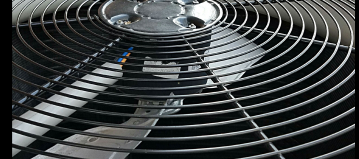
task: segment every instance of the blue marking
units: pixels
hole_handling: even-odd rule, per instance
[[[122,56],[126,56],[128,53],[129,52],[124,52],[122,55]],[[121,62],[123,59],[124,58],[119,58],[117,61],[117,62]],[[127,50],[132,50],[134,48],[132,47],[131,47]]]

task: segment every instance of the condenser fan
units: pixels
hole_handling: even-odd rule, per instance
[[[264,158],[297,159],[310,158],[355,158],[355,46],[354,27],[355,1],[349,0],[140,0],[12,0],[12,157],[17,159],[32,158],[36,159],[53,158],[124,159],[161,158],[181,159],[186,158],[203,159]]]

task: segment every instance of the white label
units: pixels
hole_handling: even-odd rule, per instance
[[[160,68],[144,67],[143,67],[142,71],[145,72],[180,72],[180,67],[176,67]],[[144,61],[144,64],[147,65],[176,65],[176,62],[171,62],[167,64],[162,64],[162,61]],[[161,77],[163,78],[167,78],[178,79],[179,74],[173,74],[163,75],[159,75],[153,74],[153,76]],[[151,57],[147,57],[145,58],[149,58]]]
[[[188,71],[197,70],[201,68],[201,66],[199,65],[191,65],[193,66],[188,66]]]

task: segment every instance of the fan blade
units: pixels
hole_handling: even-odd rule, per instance
[[[48,152],[71,156],[92,159],[124,159],[130,154],[127,152],[113,152],[90,149],[69,146],[65,145],[57,144],[49,149],[45,152]],[[114,139],[94,137],[76,134],[65,139],[65,141],[81,144],[88,145],[106,147],[126,149],[135,149],[142,141],[124,140]],[[93,133],[119,136],[128,137],[145,137],[149,134],[151,130],[133,129],[119,128],[105,127],[101,126],[84,131]],[[151,109],[137,108],[134,114],[141,115],[153,115],[172,114],[177,112],[181,109]],[[147,126],[155,126],[159,119],[157,118],[130,118],[129,120],[121,124],[122,125]],[[181,105],[183,103],[183,99],[168,99],[164,105],[165,106]],[[46,157],[48,156],[37,155],[32,159],[49,159],[53,157]],[[140,100],[138,105],[148,105],[148,102]],[[158,105],[158,103],[154,105]]]

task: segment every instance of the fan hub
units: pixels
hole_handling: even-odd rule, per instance
[[[223,12],[219,4],[211,0],[204,1],[190,0],[143,0],[139,1],[125,0],[108,0],[101,5],[98,11],[100,19],[112,27],[117,29],[134,33],[145,35],[170,35],[188,33],[201,30],[212,26],[219,21],[222,16]]]
[[[141,17],[146,17],[149,19],[169,19],[174,17],[178,17],[180,15],[185,13],[185,10],[183,6],[170,2],[161,2],[153,1],[149,1],[146,3],[141,3],[137,5],[136,6],[134,9],[135,13],[136,13],[143,16]]]

